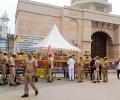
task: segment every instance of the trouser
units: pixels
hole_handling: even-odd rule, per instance
[[[53,79],[53,74],[52,76],[53,69],[52,68],[48,68],[48,81],[52,81]]]
[[[99,70],[99,75],[101,81],[102,79],[102,74],[101,76],[102,71],[102,67],[100,65]]]
[[[94,70],[94,74],[95,78],[94,81],[100,81],[99,70],[99,68],[96,68],[96,70]]]
[[[15,84],[15,67],[14,66],[10,66],[10,79],[9,84]]]
[[[2,74],[1,78],[2,82],[5,82],[7,69],[6,65],[3,65],[2,68]]]
[[[117,78],[120,79],[119,75],[120,73],[120,69],[117,69]]]
[[[91,68],[90,75],[91,80],[94,80],[94,70],[95,69]]]
[[[78,81],[82,81],[83,79],[84,74],[84,70],[82,69],[78,69],[77,74]]]
[[[25,73],[24,78],[25,76],[25,84],[24,82],[25,85],[24,90],[25,94],[28,94],[29,89],[28,85],[30,84],[34,91],[38,91],[38,90],[35,85],[35,76],[31,73]]]
[[[69,69],[69,80],[74,80],[74,69]]]
[[[106,81],[107,83],[108,79],[108,72],[107,68],[103,68],[102,70],[103,74],[103,81]]]

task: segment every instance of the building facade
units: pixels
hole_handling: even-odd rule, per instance
[[[0,16],[0,51],[3,52],[8,52],[9,53],[14,51],[14,34],[10,34],[10,32],[8,32],[8,23],[9,19],[7,13],[5,12],[1,18]]]
[[[110,58],[119,58],[120,56],[120,16],[110,14],[111,10],[112,12],[112,7],[108,0],[71,0],[71,5],[69,6],[60,7],[31,1],[27,0],[19,0],[16,12],[16,18],[15,23],[16,35],[30,35],[34,35],[44,37],[47,35],[52,28],[55,23],[66,40],[67,40],[71,43],[79,47],[83,50],[84,53],[88,53],[92,56],[98,56],[102,57],[106,56]]]

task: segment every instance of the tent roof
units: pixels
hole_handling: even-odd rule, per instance
[[[33,47],[38,48],[44,48],[45,49],[49,47],[50,44],[51,48],[56,49],[63,50],[76,51],[80,52],[81,50],[78,48],[72,45],[67,41],[66,41],[60,33],[56,25],[55,24],[53,28],[46,38],[39,43],[33,46]]]

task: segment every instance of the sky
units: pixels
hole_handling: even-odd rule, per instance
[[[18,0],[0,0],[0,18],[4,13],[6,10],[9,19],[10,19],[8,23],[8,28],[9,26],[10,33],[14,34],[15,32],[15,14],[17,6]],[[54,5],[61,6],[67,5],[68,7],[70,5],[70,1],[72,0],[31,0],[34,1],[41,2]],[[108,0],[111,4],[112,2],[112,14],[115,14],[120,15],[120,7],[119,0]]]

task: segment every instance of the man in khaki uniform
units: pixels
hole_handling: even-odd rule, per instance
[[[7,53],[4,53],[4,56],[1,52],[0,56],[1,54],[0,61],[1,65],[0,65],[2,69],[2,73],[1,82],[3,84],[5,84],[6,78],[7,67],[8,61]]]
[[[10,70],[10,77],[9,84],[10,86],[15,85],[15,56],[17,55],[13,54],[12,55],[9,60]]]
[[[103,82],[108,82],[108,68],[109,64],[107,58],[108,57],[104,57],[104,61],[102,67],[103,78]]]
[[[77,76],[78,82],[83,82],[84,70],[83,66],[84,68],[84,63],[82,59],[82,57],[81,57],[77,59]]]
[[[38,95],[38,90],[35,85],[35,78],[37,63],[37,61],[34,57],[33,59],[33,55],[34,54],[30,53],[29,52],[28,57],[26,61],[26,65],[24,79],[25,77],[25,82],[24,93],[25,91],[24,95],[20,96],[23,97],[28,97],[29,96],[28,91],[29,91],[28,84],[30,84],[35,92],[35,95]]]

